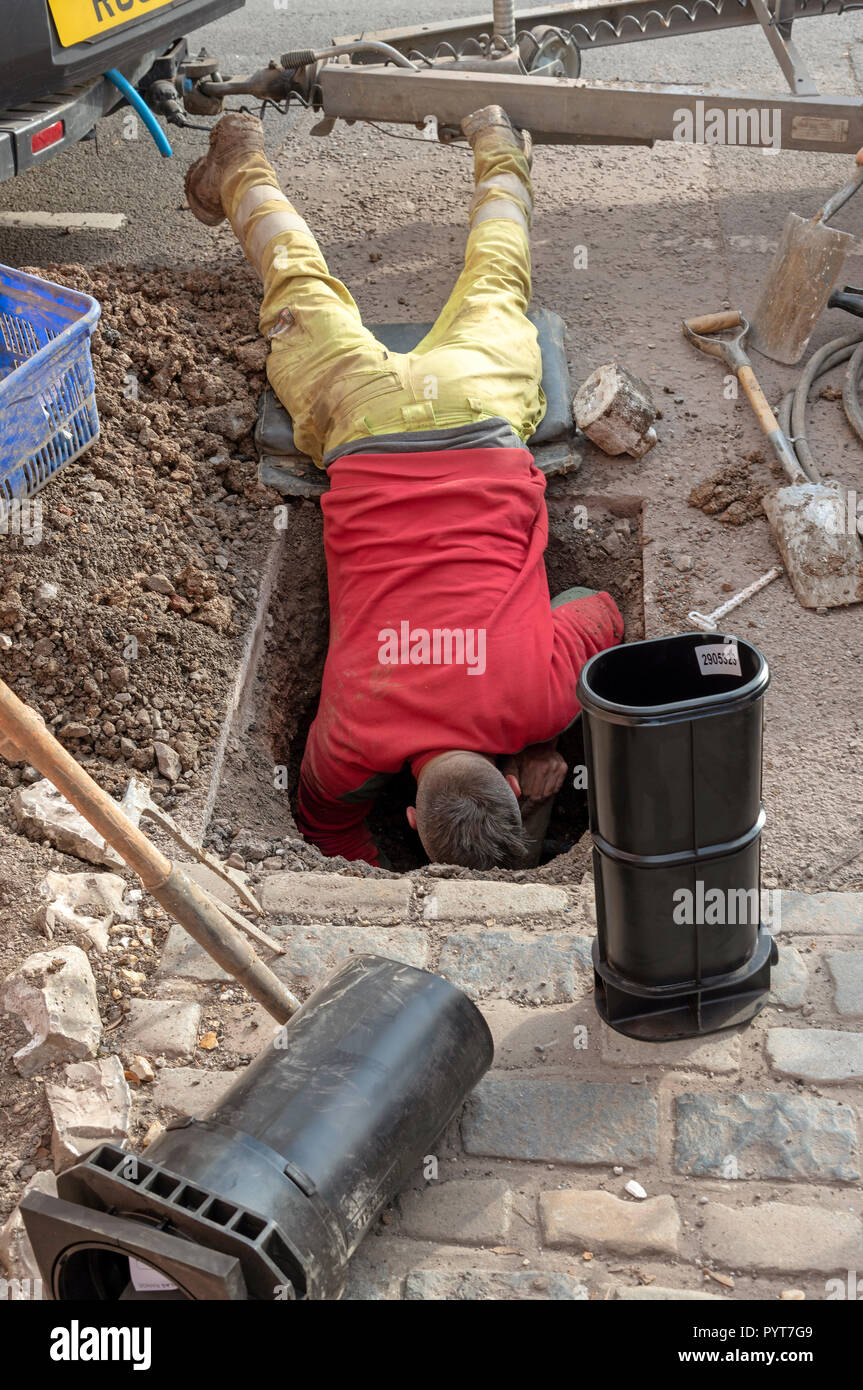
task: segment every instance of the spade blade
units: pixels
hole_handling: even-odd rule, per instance
[[[841,272],[844,261],[855,241],[854,235],[826,226],[817,219],[805,219],[792,212],[788,214],[781,239],[765,285],[751,321],[750,345],[763,355],[781,363],[793,364],[799,361],[805,351],[815,324]]]
[[[830,608],[863,601],[863,549],[854,526],[847,524],[850,510],[848,495],[842,486],[809,483],[786,486],[762,498],[773,535],[798,600],[804,608]]]

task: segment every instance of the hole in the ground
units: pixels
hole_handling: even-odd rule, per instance
[[[214,814],[235,826],[252,827],[260,840],[276,840],[295,830],[294,818],[299,772],[308,731],[317,708],[328,637],[328,602],[320,508],[305,500],[292,504],[285,557],[270,607],[272,622],[266,652],[256,672],[252,713],[234,754],[227,759]],[[634,496],[608,498],[578,494],[575,480],[552,479],[548,490],[549,536],[546,563],[551,595],[577,585],[610,590],[624,614],[628,641],[643,636],[641,499]],[[396,872],[406,872],[427,862],[419,840],[406,822],[405,807],[413,801],[415,785],[408,771],[394,777],[377,799],[370,825],[377,842]],[[587,828],[586,793],[570,773],[555,804],[542,861],[548,870],[580,840]],[[580,723],[562,737],[560,748],[572,771],[584,763]],[[287,769],[287,790],[275,785],[272,767]],[[322,869],[335,865],[312,851]],[[508,871],[500,870],[482,876],[506,878]],[[453,870],[456,876],[469,876],[468,871]]]

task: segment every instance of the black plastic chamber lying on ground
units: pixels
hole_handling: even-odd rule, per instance
[[[654,1042],[714,1031],[750,1020],[765,1003],[777,947],[760,920],[760,839],[764,816],[761,799],[763,704],[770,673],[762,653],[743,640],[718,634],[689,633],[616,647],[594,657],[582,670],[577,693],[583,709],[598,930],[594,945],[595,997],[600,1015],[619,1032]]]
[[[433,974],[381,957],[366,955],[351,958],[306,1003],[203,1120],[176,1120],[141,1156],[104,1144],[58,1178],[58,1198],[32,1192],[20,1204],[48,1296],[58,1300],[321,1299],[339,1297],[349,1259],[383,1207],[420,1169],[433,1144],[493,1060],[493,1043],[483,1016],[463,993]]]

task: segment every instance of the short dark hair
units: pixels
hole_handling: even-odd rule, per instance
[[[480,755],[466,753],[437,767],[430,768],[418,787],[416,812],[418,833],[431,861],[481,870],[518,867],[526,855],[526,840],[517,799],[500,771]]]

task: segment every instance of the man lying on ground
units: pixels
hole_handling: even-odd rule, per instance
[[[187,199],[199,220],[214,226],[227,216],[265,288],[259,326],[270,342],[268,379],[293,420],[296,445],[329,473],[330,488],[322,500],[330,607],[330,636],[320,701],[302,762],[297,821],[301,832],[327,855],[381,862],[366,820],[381,784],[408,764],[417,782],[416,805],[406,810],[430,860],[481,869],[525,863],[528,820],[544,821],[567,770],[556,740],[577,715],[576,682],[587,659],[622,639],[623,619],[608,593],[573,588],[551,601],[543,559],[548,532],[544,479],[526,446],[546,411],[536,330],[525,316],[531,293],[529,234],[532,206],[530,136],[515,132],[502,108],[490,105],[461,123],[474,155],[475,184],[464,268],[434,328],[410,354],[390,353],[364,325],[348,289],[331,275],[310,228],[283,194],[265,154],[261,123],[249,114],[226,114],[211,133],[210,151],[186,175]]]

